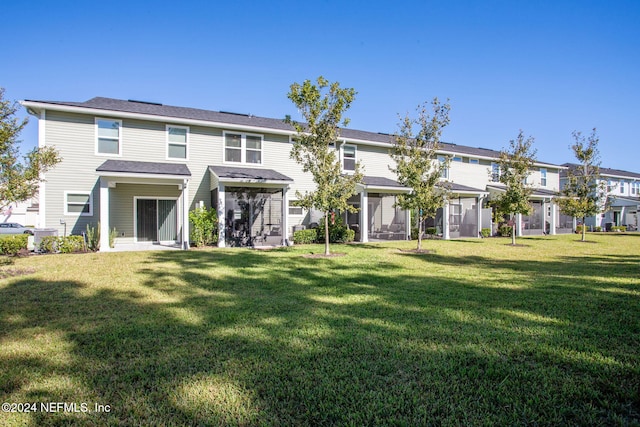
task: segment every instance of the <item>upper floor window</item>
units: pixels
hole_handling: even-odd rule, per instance
[[[633,182],[631,185],[631,193],[632,195],[636,195],[640,194],[640,182]]]
[[[479,164],[479,159],[475,158],[470,158],[469,160],[469,164]]]
[[[624,180],[620,180],[620,193],[623,194],[624,194],[625,190],[625,182]]]
[[[544,187],[547,186],[547,169],[541,168],[540,171],[541,178],[540,185]]]
[[[492,163],[491,166],[491,176],[492,182],[499,182],[500,176],[500,165],[497,163]]]
[[[452,159],[452,161],[457,162],[462,162],[463,160],[463,158],[459,156],[454,156]]]
[[[343,169],[345,171],[354,171],[356,163],[356,146],[350,145],[342,145]]]
[[[189,129],[188,127],[171,126],[167,125],[167,159],[174,159],[187,160],[187,145]]]
[[[445,156],[438,156],[438,161],[441,168],[441,177],[445,179],[449,179],[449,169],[447,164],[447,160]]]
[[[92,197],[92,193],[88,192],[65,192],[65,206],[64,215],[71,215],[90,216],[93,214],[92,210],[93,202]]]
[[[611,192],[612,191],[614,187],[614,183],[613,180],[608,180],[607,188],[607,192]]]
[[[96,118],[96,154],[121,155],[121,126],[122,124],[120,120],[116,120]]]
[[[227,162],[241,163],[262,164],[262,136],[239,133],[224,133],[225,147],[224,161]]]

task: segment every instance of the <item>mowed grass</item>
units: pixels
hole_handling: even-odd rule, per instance
[[[0,402],[59,402],[109,405],[109,412],[0,413],[0,425],[499,425],[640,425],[640,234],[590,235],[588,244],[571,235],[518,239],[523,246],[511,247],[508,239],[425,241],[429,254],[410,253],[416,242],[333,246],[334,251],[347,253],[343,258],[309,259],[302,255],[323,250],[319,245],[265,251],[243,249],[41,256],[18,259],[14,268],[34,268],[34,273],[0,280]]]

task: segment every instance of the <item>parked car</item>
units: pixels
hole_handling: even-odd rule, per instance
[[[35,228],[33,227],[26,227],[18,223],[10,223],[0,223],[0,234],[28,234],[33,235]]]

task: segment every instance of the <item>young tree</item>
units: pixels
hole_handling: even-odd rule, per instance
[[[346,201],[356,193],[356,185],[362,181],[363,176],[358,161],[352,174],[342,174],[340,161],[336,153],[340,131],[339,126],[348,126],[349,119],[342,117],[353,101],[356,93],[353,88],[341,88],[338,82],[331,83],[320,75],[315,84],[306,79],[302,84],[295,83],[290,86],[290,91],[287,96],[296,106],[307,123],[296,122],[288,115],[284,121],[293,126],[297,133],[290,155],[296,162],[302,165],[303,171],[311,173],[317,190],[303,194],[297,191],[298,205],[310,209],[316,209],[324,213],[325,245],[325,256],[330,255],[329,238],[329,217],[333,210],[353,212],[358,211]]]
[[[526,183],[527,178],[532,170],[535,159],[536,150],[531,149],[535,138],[531,137],[525,138],[521,129],[515,141],[511,139],[509,150],[501,150],[498,160],[499,170],[499,182],[505,185],[504,192],[498,195],[493,201],[498,211],[498,212],[511,215],[512,233],[512,245],[516,245],[516,214],[529,215],[532,210],[529,199],[533,191],[532,187]],[[494,171],[489,171],[491,175]]]
[[[24,156],[24,163],[19,162],[19,143],[18,136],[28,122],[28,118],[20,121],[15,115],[19,107],[17,103],[4,99],[5,88],[0,88],[0,210],[11,204],[22,202],[31,198],[37,193],[42,174],[51,168],[61,160],[53,147],[35,148]]]
[[[570,146],[579,164],[570,166],[567,172],[567,181],[561,192],[562,197],[557,200],[561,211],[567,215],[582,219],[582,241],[586,241],[586,230],[585,223],[586,217],[598,214],[606,205],[606,182],[601,179],[599,168],[599,151],[597,147],[599,140],[595,127],[590,136],[586,139],[579,130],[572,133],[574,143]]]
[[[404,209],[416,212],[418,221],[418,237],[417,250],[422,251],[423,223],[425,219],[435,216],[439,208],[443,207],[448,195],[449,188],[441,179],[443,170],[447,167],[447,162],[438,162],[437,152],[443,128],[450,123],[449,117],[450,105],[440,103],[436,97],[431,103],[432,115],[428,114],[429,104],[425,103],[417,107],[418,118],[413,119],[407,114],[399,124],[400,132],[396,134],[393,147],[389,153],[397,166],[389,168],[396,173],[399,183],[411,189],[410,193],[398,195],[396,205]],[[420,129],[414,135],[414,125]]]

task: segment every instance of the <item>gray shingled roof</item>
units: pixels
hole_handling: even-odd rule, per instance
[[[534,189],[532,193],[532,196],[543,197],[549,197],[558,196],[559,194],[558,192],[550,190],[542,189]],[[505,191],[505,187],[500,185],[487,185],[487,188],[490,188],[495,189],[501,191]]]
[[[209,166],[209,170],[219,177],[217,178],[255,180],[274,181],[293,182],[292,179],[276,171],[269,169],[237,167],[222,166]]]
[[[395,180],[383,177],[367,176],[363,176],[363,184],[367,186],[376,187],[388,187],[407,188],[400,184]]]
[[[95,97],[85,102],[45,101],[30,100],[34,102],[38,102],[56,105],[80,107],[85,108],[170,117],[181,119],[195,120],[265,128],[284,131],[293,131],[293,128],[281,119],[265,118],[252,115],[213,111],[193,108],[163,105],[155,103],[99,97]],[[392,134],[371,132],[345,128],[341,132],[341,136],[348,139],[362,140],[372,142],[392,144],[394,138]],[[449,143],[441,143],[441,150],[471,156],[495,158],[499,157],[499,151],[485,148],[465,146]],[[552,166],[557,166],[550,163],[540,162]]]
[[[640,178],[640,173],[631,172],[617,169],[608,168],[600,167],[599,169],[601,175],[609,175],[626,177],[633,178]],[[565,163],[561,166],[569,167],[567,168],[574,169],[580,166],[580,165],[572,163]],[[561,170],[560,177],[566,177],[568,170]]]
[[[454,183],[450,183],[450,190],[455,193],[475,193],[479,192],[486,193],[486,190],[479,189],[459,184]]]
[[[115,160],[111,159],[106,161],[95,170],[99,172],[113,172],[128,173],[151,174],[168,175],[191,176],[191,172],[185,164],[148,162],[135,161]]]

